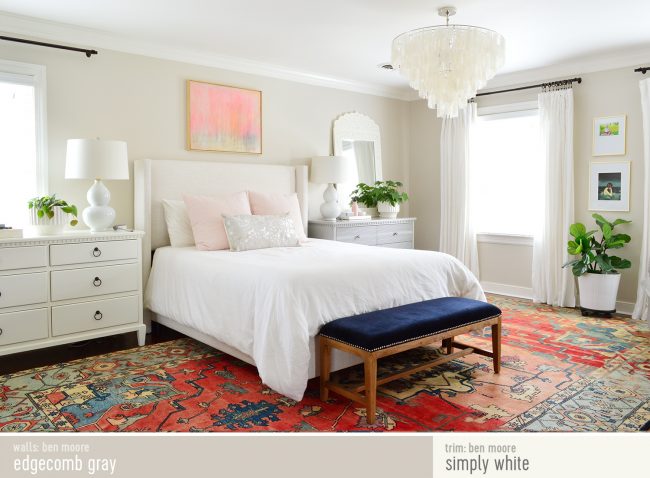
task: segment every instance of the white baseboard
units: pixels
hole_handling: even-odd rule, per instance
[[[486,293],[490,293],[507,296],[533,300],[533,292],[532,288],[517,286],[508,284],[504,284],[486,281],[482,281],[481,285]],[[617,313],[624,315],[629,315],[631,316],[635,306],[635,304],[631,302],[621,301],[617,301],[616,308]]]
[[[533,300],[533,292],[532,288],[518,286],[493,282],[484,281],[480,283],[486,293],[491,293]]]
[[[621,301],[617,301],[616,304],[616,309],[617,313],[631,316],[634,310],[635,304],[636,303]]]

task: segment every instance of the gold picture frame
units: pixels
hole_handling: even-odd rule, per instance
[[[194,80],[186,80],[187,103],[186,112],[186,141],[187,149],[191,151],[205,151],[230,152],[248,154],[262,154],[262,91]]]

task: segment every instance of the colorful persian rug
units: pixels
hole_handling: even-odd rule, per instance
[[[7,432],[26,431],[198,431],[291,431],[524,431],[638,431],[650,418],[650,342],[647,324],[627,318],[602,319],[581,317],[576,311],[532,304],[524,300],[493,296],[489,299],[503,310],[503,363],[500,375],[492,374],[490,359],[473,355],[385,384],[378,393],[378,422],[369,427],[362,407],[334,394],[326,404],[319,400],[317,379],[311,381],[304,399],[299,403],[276,393],[262,384],[255,368],[188,338],[25,371],[0,377],[0,430]],[[421,348],[385,360],[379,374],[399,370],[439,354],[436,348]],[[489,329],[464,337],[464,341],[490,348]],[[349,383],[361,380],[361,369],[357,367],[337,373],[338,381]]]

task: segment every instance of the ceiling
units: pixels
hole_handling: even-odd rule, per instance
[[[518,71],[561,65],[570,66],[589,59],[614,58],[636,52],[638,58],[650,59],[650,0],[644,0],[449,0],[246,0],[0,0],[0,14],[18,15],[47,21],[53,33],[54,22],[83,28],[66,28],[70,41],[103,39],[102,45],[90,44],[83,46],[120,49],[124,43],[145,45],[158,51],[166,50],[207,58],[212,57],[235,64],[244,61],[264,69],[297,73],[302,75],[404,92],[408,91],[407,85],[397,72],[381,70],[376,65],[389,61],[391,40],[403,31],[442,22],[435,11],[447,3],[459,9],[451,23],[472,24],[496,30],[506,38],[506,65],[500,73],[501,78]],[[18,33],[7,26],[17,22],[4,22],[0,17],[0,32]]]

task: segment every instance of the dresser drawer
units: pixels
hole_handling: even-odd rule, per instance
[[[375,245],[377,241],[376,228],[375,226],[370,225],[368,226],[344,227],[338,227],[336,231],[336,239],[337,241],[369,245]]]
[[[139,270],[139,264],[126,264],[122,265],[95,267],[51,272],[51,293],[53,301],[80,298],[115,293],[134,291],[138,290]]]
[[[413,245],[412,242],[399,242],[397,243],[392,243],[378,244],[378,247],[390,248],[407,249],[413,249]]]
[[[33,310],[0,314],[0,346],[29,341],[34,340],[44,339],[49,336],[48,329],[48,316],[47,309],[43,308]]]
[[[46,271],[41,273],[21,274],[0,276],[0,308],[10,307],[42,303],[48,301],[48,275]]]
[[[390,224],[377,226],[377,244],[382,244],[406,242],[411,242],[413,239],[413,227],[411,223],[400,223],[396,224]]]
[[[35,246],[31,247],[22,247],[0,248],[0,271],[16,269],[20,269],[40,267],[44,267],[48,265],[47,246]]]
[[[93,263],[107,261],[136,259],[138,255],[138,245],[136,240],[125,240],[121,241],[89,242],[70,244],[59,244],[50,246],[51,263],[53,266],[88,263]]]
[[[138,296],[132,296],[121,298],[100,300],[83,303],[61,306],[52,307],[52,336],[58,336],[138,322],[139,318],[139,305]]]

